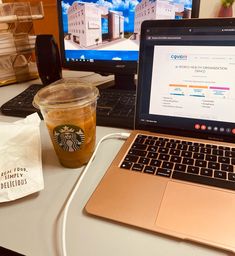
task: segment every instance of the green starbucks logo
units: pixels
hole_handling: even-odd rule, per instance
[[[74,152],[80,149],[80,148],[84,142],[85,138],[84,131],[79,127],[72,125],[61,125],[56,127],[55,127],[53,131],[53,135],[56,142],[64,151],[73,152]]]

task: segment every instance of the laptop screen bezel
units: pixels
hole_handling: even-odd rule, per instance
[[[141,29],[140,50],[139,54],[140,54],[138,70],[137,96],[136,103],[135,129],[163,133],[172,134],[182,136],[206,139],[219,141],[234,142],[235,140],[235,135],[231,133],[230,134],[222,133],[210,132],[210,133],[199,130],[200,131],[192,129],[188,130],[183,128],[179,129],[175,127],[173,128],[166,127],[159,125],[153,122],[146,122],[142,120],[141,112],[143,109],[143,101],[147,100],[142,97],[150,90],[151,82],[151,76],[149,75],[149,71],[152,67],[153,49],[151,53],[147,48],[146,36],[149,29],[158,29],[177,28],[205,28],[219,28],[223,27],[226,28],[235,27],[235,18],[213,18],[211,19],[196,19],[174,20],[148,20],[143,22]],[[185,120],[179,117],[175,117],[175,122],[180,122],[187,121],[187,117]],[[234,47],[235,45],[235,30],[230,33],[234,38]]]

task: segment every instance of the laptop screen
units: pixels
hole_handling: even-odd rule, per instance
[[[235,23],[234,19],[216,19],[202,20],[148,21],[142,25],[142,32],[140,50],[140,56],[137,98],[136,128],[178,134],[182,133],[187,136],[193,136],[205,138],[232,141],[235,137]]]

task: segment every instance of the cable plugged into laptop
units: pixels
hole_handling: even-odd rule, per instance
[[[108,139],[120,139],[124,140],[128,138],[130,134],[131,133],[111,133],[101,138],[99,142],[97,144],[93,154],[92,155],[89,161],[83,170],[81,174],[78,178],[71,192],[69,197],[65,203],[65,206],[62,213],[65,213],[63,214],[62,225],[62,242],[61,240],[62,246],[62,256],[67,256],[66,245],[66,224],[68,212],[70,205],[72,201],[86,174],[98,151],[99,147],[102,143],[103,142]]]
[[[130,135],[130,133],[118,133],[118,136],[120,136],[116,139],[127,139]]]

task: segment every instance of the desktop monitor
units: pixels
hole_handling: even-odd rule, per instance
[[[198,17],[199,11],[200,0],[99,0],[83,0],[79,1],[73,0],[58,0],[57,3],[59,22],[60,42],[61,59],[63,67],[72,70],[97,72],[103,75],[114,74],[115,80],[115,88],[126,89],[135,89],[135,85],[134,78],[137,71],[139,43],[140,37],[140,29],[142,21],[148,19],[173,19],[194,18]]]

